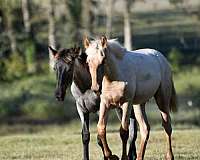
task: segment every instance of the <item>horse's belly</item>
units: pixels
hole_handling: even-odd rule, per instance
[[[139,82],[137,85],[134,98],[133,99],[133,103],[136,104],[141,104],[146,102],[155,95],[155,94],[159,87],[160,83],[160,79],[154,79],[150,80],[145,83]]]

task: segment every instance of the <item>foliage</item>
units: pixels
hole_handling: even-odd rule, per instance
[[[27,69],[28,73],[35,73],[36,71],[36,54],[35,56],[36,52],[35,45],[33,42],[34,41],[29,40],[28,39],[26,43],[25,41],[25,50],[24,52],[26,61]]]
[[[6,78],[10,80],[18,79],[24,76],[26,73],[25,60],[24,62],[23,56],[16,52],[17,53],[13,53],[9,58],[10,59],[5,60],[6,72],[4,73]]]
[[[183,58],[183,56],[181,52],[177,49],[176,48],[172,48],[168,55],[169,60],[172,66],[172,68],[174,72],[178,72],[179,71],[181,66],[181,62]]]
[[[4,61],[1,59],[0,60],[0,81],[2,81],[6,80],[6,74],[5,76],[6,70],[6,69]]]
[[[54,96],[55,84],[55,80],[53,76],[46,74],[42,74],[44,75],[31,76],[28,78],[24,78],[20,80],[13,81],[12,83],[7,83],[5,82],[0,84],[0,90],[3,91],[2,95],[0,98],[0,118],[11,117],[9,118],[15,117],[19,117],[33,119],[44,119],[42,120],[56,119],[60,120],[65,119],[65,120],[73,118],[73,116],[76,116],[76,109],[74,105],[72,97],[69,94],[69,92],[67,92],[65,103],[57,102]],[[73,113],[75,114],[68,114]]]

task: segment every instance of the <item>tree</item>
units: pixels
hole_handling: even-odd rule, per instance
[[[71,34],[72,39],[74,42],[78,42],[82,41],[81,31],[82,25],[81,27],[82,11],[82,0],[67,0],[67,7],[69,11],[70,17],[69,15],[70,19],[71,30],[72,36]]]
[[[15,5],[19,2],[17,1],[13,1],[1,0],[0,2],[0,6],[3,12],[3,18],[5,22],[7,35],[9,39],[10,43],[11,52],[13,53],[16,52],[17,47],[16,43],[16,39],[14,30],[13,25],[13,18],[14,20],[13,9],[17,6]]]
[[[48,40],[49,46],[54,47],[52,48],[56,48],[55,33],[55,13],[54,9],[55,5],[55,0],[49,0],[48,7],[48,23],[49,21],[48,25],[49,27],[48,36]],[[49,69],[51,73],[53,71],[53,67],[52,67],[54,63],[53,56],[49,50]]]
[[[130,16],[130,12],[131,0],[124,0],[124,7],[125,5],[124,10],[124,46],[129,50],[133,49],[132,48],[132,36],[131,27]]]
[[[91,31],[90,28],[91,28],[90,25],[91,25],[90,20],[91,4],[91,0],[82,0],[82,18],[81,16],[82,21],[82,25],[83,31],[85,35],[89,35]]]
[[[25,43],[25,56],[27,67],[27,69],[28,73],[32,73],[36,72],[36,51],[34,41],[34,39],[31,27],[30,16],[30,5],[31,1],[25,0],[21,0],[21,4],[23,19],[24,26],[26,34]]]
[[[108,38],[110,38],[112,30],[112,12],[113,0],[107,0],[106,4],[107,2],[106,7],[106,34]]]
[[[30,1],[26,0],[21,0],[22,6],[22,8],[23,20],[26,33],[30,33],[31,31],[30,16],[29,9],[29,5]]]

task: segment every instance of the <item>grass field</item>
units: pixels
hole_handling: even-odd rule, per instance
[[[78,122],[60,126],[55,125],[47,126],[38,126],[34,127],[26,126],[18,126],[19,132],[15,134],[16,127],[10,126],[1,126],[2,130],[10,128],[9,134],[5,134],[1,133],[0,140],[0,160],[4,159],[9,160],[11,159],[24,160],[78,160],[82,159],[82,148],[80,130],[80,125]],[[197,127],[197,129],[183,130],[174,129],[173,139],[173,147],[176,160],[196,160],[200,159],[200,131]],[[150,160],[156,160],[163,159],[165,151],[165,137],[162,130],[152,130],[150,134],[150,138],[148,144],[146,152],[145,159]],[[109,125],[108,130],[108,140],[112,150],[114,154],[121,155],[121,143],[118,131],[118,125],[113,126]],[[91,160],[99,160],[103,159],[101,151],[99,147],[96,142],[96,129],[95,125],[92,125],[91,130],[90,153]],[[137,145],[139,140],[139,136],[138,135]],[[13,127],[15,129],[12,131]]]

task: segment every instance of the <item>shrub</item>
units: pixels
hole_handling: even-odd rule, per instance
[[[169,60],[172,66],[172,70],[175,72],[176,72],[180,71],[181,65],[181,64],[183,57],[182,53],[176,48],[172,48],[168,55]]]
[[[35,73],[36,71],[36,58],[35,54],[36,50],[34,43],[30,40],[26,42],[25,45],[25,54],[24,52],[26,61],[27,69],[28,73]]]
[[[15,52],[17,53],[13,53],[10,57],[9,59],[5,60],[5,66],[6,70],[5,72],[5,76],[8,80],[12,80],[18,78],[16,79],[23,77],[26,73],[26,68],[25,63],[23,58],[24,57],[18,54],[20,53]]]

